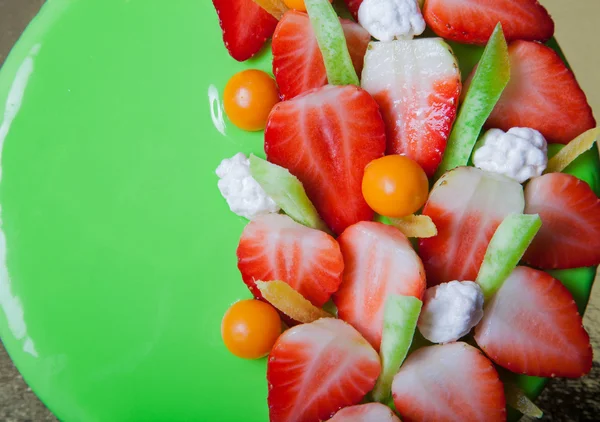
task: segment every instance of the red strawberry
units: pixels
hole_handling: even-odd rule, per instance
[[[317,422],[328,419],[341,408],[358,404],[369,391],[373,388],[381,369],[379,357],[375,351],[369,344],[354,328],[340,320],[325,317],[312,323],[297,326],[283,333],[276,342],[269,356],[267,370],[267,377],[269,385],[268,399],[271,422]]]
[[[344,266],[343,259],[337,241],[326,233],[300,225],[287,216],[278,214],[269,214],[255,218],[244,228],[237,250],[238,267],[245,282],[256,298],[263,298],[254,282],[259,281],[283,280],[316,306],[323,306],[339,287]]]
[[[336,413],[335,416],[328,422],[400,422],[400,420],[393,412],[390,408],[380,403],[368,403],[366,404],[351,406],[343,409]]]
[[[283,100],[290,99],[308,90],[324,86],[328,82],[323,58],[311,23],[307,14],[291,10],[283,16],[274,33],[272,46],[273,54],[273,71]],[[360,75],[367,46],[371,38],[368,32],[356,23],[345,19],[340,19],[346,38],[349,51],[356,71]]]
[[[252,57],[260,50],[267,40],[273,33],[278,21],[255,2],[252,0],[213,0],[213,4],[217,12],[221,28],[223,32],[223,39],[226,47],[233,58],[239,61],[244,61]]]
[[[509,54],[511,66],[511,79],[487,122],[486,126],[508,130],[513,127],[529,127],[540,131],[550,143],[566,144],[585,131],[594,127],[596,123],[585,95],[576,80],[574,75],[565,65],[555,51],[548,47],[534,42],[518,41],[509,46]]]
[[[353,325],[375,348],[379,349],[383,327],[383,315],[386,298],[391,294],[411,295],[421,299],[426,288],[425,274],[422,263],[406,237],[396,228],[376,222],[360,222],[346,229],[338,239],[345,263],[342,285],[332,298],[338,309],[338,317]]]
[[[436,345],[422,348],[411,354],[403,364],[393,381],[392,393],[395,406],[405,422],[431,421],[442,422],[467,421],[474,422],[498,422],[506,420],[505,399],[503,385],[492,363],[475,348],[463,342],[456,342],[443,345]]]
[[[516,373],[545,377],[579,377],[589,372],[592,366],[592,350],[589,337],[582,325],[582,319],[571,294],[561,282],[544,272],[526,267],[517,267],[487,305],[483,318],[475,330],[475,339],[480,348],[497,364]]]
[[[440,39],[430,38],[409,41],[377,42],[371,43],[365,58],[365,67],[362,80],[362,87],[373,95],[380,106],[386,126],[387,138],[387,153],[406,155],[419,163],[430,177],[432,176],[440,163],[452,125],[455,119],[461,87],[460,74],[456,60],[447,44]]]
[[[600,265],[600,200],[586,183],[575,177],[564,173],[550,173],[529,181],[525,189],[526,213],[531,214],[539,214],[543,225],[526,252],[524,261],[536,267],[551,269],[564,269]]]
[[[523,189],[519,183],[503,176],[487,172],[471,167],[460,167],[444,174],[435,184],[422,213],[431,217],[437,228],[438,236],[420,240],[419,254],[423,260],[429,285],[434,285],[455,280],[475,280],[484,257],[488,245],[495,231],[504,218],[511,213],[522,213],[524,208]]]
[[[485,45],[489,39],[497,23],[501,22],[507,42],[517,39],[546,41],[552,37],[554,32],[554,23],[547,11],[537,0],[427,0],[424,7],[423,14],[427,23],[437,35],[460,43]]]
[[[358,21],[358,11],[363,1],[364,0],[344,0],[345,3],[354,18],[354,19]]]
[[[359,221],[373,219],[373,212],[363,198],[361,186],[365,166],[372,160],[383,156],[385,149],[385,129],[377,104],[368,93],[354,86],[328,86],[305,93],[292,100],[278,103],[271,111],[265,133],[265,151],[269,161],[286,168],[302,182],[308,195],[324,220],[336,233],[340,233],[347,227]]]

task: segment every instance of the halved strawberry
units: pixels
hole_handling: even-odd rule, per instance
[[[368,403],[366,404],[358,405],[347,407],[337,412],[333,418],[328,421],[330,422],[400,422],[400,420],[389,407],[379,403]]]
[[[524,256],[524,261],[538,268],[555,269],[564,269],[600,265],[600,200],[591,189],[587,183],[571,175],[560,173],[550,173],[539,177],[535,178],[528,183],[525,189],[525,212],[529,214],[539,214],[543,225]]]
[[[534,376],[549,377],[579,377],[589,372],[592,366],[592,350],[589,337],[582,325],[582,319],[571,294],[561,282],[544,272],[526,267],[517,267],[487,305],[483,318],[475,330],[475,339],[480,348],[497,364],[511,371]]]
[[[269,356],[267,370],[267,378],[269,385],[268,402],[271,422],[317,422],[329,419],[335,412],[344,407],[358,404],[373,387],[381,369],[379,357],[375,351],[363,337],[352,327],[343,321],[331,318],[324,318],[311,323],[297,326],[283,333],[276,342]]]
[[[344,1],[350,12],[354,18],[354,19],[358,21],[358,11],[363,1],[364,0],[344,0]]]
[[[277,26],[273,38],[272,48],[273,54],[273,70],[282,99],[287,100],[311,89],[321,87],[328,83],[323,57],[318,45],[312,25],[306,13],[290,10],[283,17]],[[345,19],[340,19],[353,63],[358,75],[361,73],[366,49],[371,38],[368,32],[356,23]]]
[[[232,57],[239,61],[244,61],[252,57],[260,50],[267,40],[273,33],[278,21],[255,2],[252,0],[213,0],[213,4],[217,12],[221,28],[223,32],[223,39],[226,47]]]
[[[506,130],[515,127],[529,127],[540,131],[550,143],[566,144],[585,131],[594,127],[596,123],[585,95],[575,78],[574,74],[567,68],[555,51],[548,47],[538,43],[522,41],[516,41],[509,46],[509,55],[511,67],[511,78],[501,97],[487,121],[486,126]]]
[[[531,40],[546,41],[552,37],[554,32],[554,23],[547,11],[537,0],[427,0],[424,7],[423,14],[427,23],[437,35],[460,43],[485,45],[489,39],[496,25],[501,22],[507,41],[522,39]]]
[[[511,213],[522,213],[524,208],[524,199],[522,186],[517,182],[503,176],[471,167],[459,167],[443,175],[435,185],[424,208],[423,213],[432,219],[438,230],[437,236],[420,240],[419,254],[423,260],[429,285],[434,285],[455,280],[475,280],[484,257],[488,245],[495,231],[505,217]]]
[[[341,282],[344,263],[337,241],[324,232],[306,227],[295,222],[287,216],[278,214],[268,214],[254,219],[244,228],[237,250],[238,266],[244,281],[256,298],[263,298],[255,283],[257,281],[281,280],[288,284],[316,306],[320,307],[328,301],[332,293],[336,292]]]
[[[425,274],[422,263],[409,241],[398,229],[376,222],[360,222],[346,229],[338,239],[345,263],[342,285],[332,298],[338,309],[338,317],[352,324],[377,350],[380,346],[383,327],[384,309],[386,298],[391,294],[411,296],[421,299],[426,288]]]
[[[373,212],[363,198],[361,187],[365,166],[372,160],[383,156],[385,149],[385,129],[377,104],[368,93],[354,86],[328,86],[308,92],[292,100],[278,103],[271,111],[265,133],[265,150],[268,160],[286,168],[302,182],[308,195],[324,220],[334,232],[340,233],[347,227],[359,221],[373,219]]]
[[[403,421],[410,422],[426,421],[447,422],[463,421],[482,422],[506,421],[505,399],[503,385],[492,363],[477,349],[463,342],[444,344],[420,348],[409,356],[394,379],[392,387],[392,395],[396,409],[401,415]]]
[[[380,106],[386,126],[387,140],[387,153],[406,155],[419,163],[429,176],[433,175],[441,161],[452,125],[455,119],[462,84],[456,60],[449,47],[443,40],[436,38],[386,42],[372,42],[365,57],[365,65],[362,77],[362,87],[373,95]]]

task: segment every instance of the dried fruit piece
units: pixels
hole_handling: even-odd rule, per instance
[[[436,236],[438,233],[437,229],[431,217],[424,215],[411,215],[401,218],[388,218],[390,224],[402,232],[406,237],[413,238],[428,238]]]
[[[589,130],[580,135],[567,144],[565,147],[549,160],[545,173],[556,172],[561,172],[579,156],[593,147],[594,143],[599,142],[600,136],[600,128],[597,127]]]
[[[280,20],[284,13],[289,9],[283,0],[252,0],[264,9],[270,14],[277,19]]]
[[[303,323],[309,323],[321,318],[331,318],[334,316],[315,306],[294,289],[288,284],[282,281],[275,280],[273,281],[257,281],[256,285],[263,297],[276,308],[294,320]]]

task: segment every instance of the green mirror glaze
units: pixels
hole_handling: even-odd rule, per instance
[[[214,170],[221,159],[241,151],[263,156],[261,133],[243,133],[224,119],[219,97],[228,78],[243,68],[271,69],[270,54],[266,49],[259,57],[242,64],[230,59],[223,45],[216,16],[210,1],[178,1],[176,8],[163,0],[49,0],[12,52],[0,73],[1,216],[0,251],[0,336],[28,384],[60,419],[68,422],[173,421],[206,420],[260,422],[267,420],[265,361],[245,361],[228,354],[220,339],[220,319],[231,302],[250,296],[236,269],[235,248],[245,221],[230,213],[216,186]],[[592,269],[564,274],[582,309],[588,298],[593,274]],[[597,156],[589,155],[568,170],[599,185]],[[529,378],[526,383],[529,393],[537,393],[544,383]],[[465,49],[460,61],[476,61],[476,50]]]

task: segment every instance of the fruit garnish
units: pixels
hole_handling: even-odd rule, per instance
[[[329,235],[322,231],[309,228],[295,222],[290,217],[279,214],[268,214],[254,219],[244,229],[237,249],[238,267],[244,281],[256,298],[263,298],[255,283],[258,280],[283,280],[315,306],[321,307],[328,301],[332,293],[337,291],[342,279],[344,264],[338,243]]]
[[[361,185],[365,166],[371,161],[384,155],[385,147],[385,129],[377,104],[368,93],[355,86],[325,86],[288,101],[278,103],[271,113],[265,134],[265,151],[269,161],[286,168],[302,182],[308,196],[327,225],[336,233],[340,233],[347,227],[359,221],[372,219],[374,214],[362,196]],[[280,279],[274,276],[266,279]]]
[[[600,138],[600,128],[595,128],[587,131],[577,137],[570,142],[561,150],[548,161],[548,164],[545,173],[560,172],[567,168],[576,158],[593,147],[594,143],[598,143]]]
[[[336,413],[328,422],[400,422],[400,420],[389,407],[379,403],[368,403],[364,404],[347,407]]]
[[[307,9],[304,0],[283,0],[287,6],[291,9],[298,10],[296,11],[306,12]],[[329,0],[330,4],[333,0]]]
[[[571,175],[562,173],[548,173],[529,182],[525,189],[525,213],[530,214],[539,214],[542,222],[542,227],[524,256],[524,261],[538,268],[549,269],[562,269],[594,266],[600,264],[600,200],[595,194],[587,183]]]
[[[486,306],[484,317],[475,330],[475,339],[478,345],[493,362],[509,370],[521,374],[544,377],[579,377],[589,372],[592,365],[592,350],[589,337],[582,325],[582,319],[571,294],[561,282],[544,272],[530,268],[521,266],[516,268]]]
[[[233,354],[241,358],[250,359],[257,359],[266,356],[271,350],[281,332],[281,320],[275,308],[269,304],[254,299],[237,301],[229,308],[222,319],[221,330],[222,338],[228,350]]]
[[[527,249],[542,226],[542,222],[539,215],[513,214],[509,214],[502,222],[496,230],[488,246],[481,266],[476,281],[480,286],[487,301],[501,286],[504,281],[513,271],[518,264]]]
[[[512,382],[508,382],[504,381],[506,401],[508,405],[517,410],[524,415],[533,418],[543,418],[543,413],[516,384]]]
[[[268,403],[271,422],[316,422],[328,419],[341,408],[358,404],[373,387],[381,369],[379,357],[376,352],[362,336],[350,325],[340,320],[332,318],[324,318],[311,323],[293,327],[281,335],[270,353],[267,369],[267,379],[269,384]]]
[[[380,106],[386,126],[387,140],[387,153],[405,155],[418,162],[429,176],[433,175],[441,160],[446,146],[446,142],[455,118],[462,85],[456,59],[448,45],[439,38],[385,42],[370,42],[366,55],[361,85],[364,89],[371,93]]]
[[[277,19],[280,20],[284,14],[289,8],[284,0],[252,0],[259,5],[264,9],[270,14]]]
[[[493,32],[496,25],[500,22],[503,28],[508,42],[520,39],[545,42],[554,35],[554,23],[547,11],[537,0],[485,0],[428,0],[424,7],[423,13],[427,23],[438,36],[465,44],[472,44],[485,45]]]
[[[308,227],[328,232],[329,230],[318,214],[316,209],[308,197],[301,182],[286,169],[282,167],[252,155],[250,157],[250,172],[263,189],[285,213],[296,221]]]
[[[372,393],[375,401],[386,402],[390,396],[392,383],[394,376],[398,371],[406,357],[412,343],[422,305],[420,300],[411,296],[403,296],[393,294],[387,297],[385,305],[382,337],[380,351],[382,370]]]
[[[359,85],[359,79],[353,65],[341,24],[335,11],[329,0],[303,0],[312,24],[323,59],[325,66],[329,83],[333,85]]]
[[[516,126],[533,128],[541,132],[549,143],[557,143],[566,144],[582,133],[597,126],[585,95],[575,78],[574,74],[568,69],[556,52],[549,47],[535,42],[515,41],[508,47],[511,69],[510,81],[487,121],[486,126],[507,130]]]
[[[406,237],[413,238],[428,238],[436,236],[438,233],[437,229],[430,216],[424,215],[412,215],[401,218],[389,218],[390,224],[402,232]]]
[[[422,348],[410,354],[394,378],[392,389],[393,398],[396,409],[406,421],[425,421],[448,422],[462,421],[481,422],[506,422],[505,398],[502,383],[492,363],[477,349],[463,342],[456,342],[443,345],[436,345]]]
[[[321,87],[327,84],[327,75],[323,59],[312,24],[307,14],[294,11],[288,11],[278,25],[273,36],[272,50],[273,54],[273,71],[279,87],[282,99],[287,100],[311,89]],[[371,38],[368,32],[357,23],[344,19],[340,19],[348,47],[355,69],[358,74],[362,72],[364,57],[369,42]]]
[[[485,122],[489,116],[509,81],[511,73],[511,66],[508,54],[508,47],[500,24],[498,23],[484,51],[470,84],[466,89],[466,94],[449,137],[447,147],[440,166],[437,171],[437,177],[456,167],[467,165],[474,146]]]
[[[407,157],[399,155],[388,155],[371,161],[365,168],[362,183],[362,193],[367,203],[375,212],[385,216],[398,218],[407,216],[419,210],[426,201],[429,191],[429,184],[427,176],[419,164]]]
[[[455,280],[475,280],[492,236],[505,217],[512,213],[523,214],[524,204],[523,188],[518,182],[500,175],[483,171],[472,167],[459,167],[445,174],[434,186],[422,213],[431,218],[438,230],[438,236],[419,240],[419,252],[426,270],[429,285],[434,285]]]
[[[353,325],[375,348],[379,350],[384,322],[385,299],[391,295],[406,295],[421,299],[426,288],[425,275],[421,261],[408,240],[399,230],[378,222],[360,222],[346,229],[338,239],[345,263],[343,282],[332,298],[338,310],[338,317]]]
[[[256,281],[256,286],[260,291],[263,298],[280,311],[295,321],[302,323],[309,323],[321,318],[331,318],[334,316],[315,306],[294,289],[288,284],[282,281],[276,280],[271,281]]]
[[[275,80],[263,71],[252,69],[239,72],[230,78],[224,89],[223,100],[225,112],[232,123],[243,130],[252,131],[259,131],[265,128],[269,114],[273,107],[279,100],[277,88]]]
[[[244,61],[252,57],[262,48],[266,41],[273,33],[277,24],[277,20],[253,0],[213,0],[213,4],[217,12],[223,35],[224,44],[230,54],[235,60]]]

